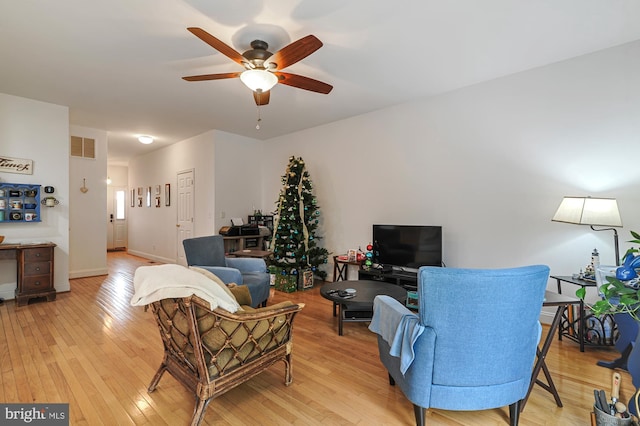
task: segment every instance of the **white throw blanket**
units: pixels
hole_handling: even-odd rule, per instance
[[[134,287],[135,291],[130,304],[136,306],[143,306],[153,302],[168,298],[180,298],[195,295],[208,302],[211,310],[219,307],[230,312],[236,312],[240,307],[236,300],[224,291],[219,285],[202,274],[177,264],[164,264],[166,265],[143,266],[137,269],[134,276]]]

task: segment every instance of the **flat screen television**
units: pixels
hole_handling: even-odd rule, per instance
[[[392,269],[403,270],[409,272],[416,272],[420,266],[442,266],[442,226],[390,225],[381,225],[373,224],[373,261],[385,268],[391,267]]]

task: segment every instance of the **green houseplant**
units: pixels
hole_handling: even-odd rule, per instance
[[[640,289],[635,289],[627,285],[622,281],[616,277],[606,276],[607,282],[600,286],[598,290],[602,298],[589,306],[593,314],[599,318],[607,314],[613,314],[626,313],[632,316],[636,321],[640,321]],[[640,259],[636,254],[640,251],[632,246],[625,254],[625,266],[633,270]],[[576,291],[576,296],[584,301],[586,294],[586,288],[582,287]],[[640,234],[630,231],[634,239],[627,241],[633,243],[640,244]]]
[[[624,265],[616,270],[616,277],[606,276],[606,282],[598,288],[601,299],[592,304],[588,305],[594,316],[601,318],[607,315],[614,315],[619,334],[615,344],[617,349],[621,352],[621,357],[612,363],[607,363],[612,368],[621,368],[628,371],[632,378],[633,384],[636,388],[636,392],[627,405],[630,412],[638,417],[638,399],[640,388],[640,289],[630,286],[627,278],[633,278],[637,276],[635,269],[640,268],[639,249],[631,248],[624,255]],[[640,234],[630,231],[634,239],[627,241],[640,245]],[[583,301],[586,295],[586,288],[582,287],[575,293]]]

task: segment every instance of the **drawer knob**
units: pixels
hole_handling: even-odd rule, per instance
[[[35,255],[36,257],[40,257],[42,255],[40,253],[36,253]]]
[[[36,281],[35,283],[34,281],[34,285],[38,286],[42,283],[40,281]]]
[[[36,267],[35,269],[36,271],[40,271],[41,268],[40,267]]]

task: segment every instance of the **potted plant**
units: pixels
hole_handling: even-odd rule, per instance
[[[640,256],[635,256],[640,251],[632,246],[625,254],[623,258],[623,265],[616,269],[616,277],[608,276],[606,278],[607,282],[600,286],[599,293],[602,298],[589,306],[594,316],[600,317],[607,314],[616,314],[625,313],[631,315],[635,321],[640,321],[640,289],[629,286],[628,281],[637,277],[636,268],[640,268]],[[582,287],[575,292],[578,297],[584,300],[586,294],[586,288]],[[627,242],[640,244],[640,234],[630,231],[634,239]]]
[[[606,281],[598,289],[601,299],[592,304],[588,305],[593,315],[600,318],[606,315],[613,315],[618,326],[619,336],[615,346],[621,351],[622,355],[620,359],[611,364],[625,369],[630,373],[637,395],[640,389],[640,287],[636,270],[640,267],[640,250],[632,247],[625,254],[623,258],[623,265],[616,269],[616,276],[607,276]],[[636,398],[632,397],[628,405],[631,412],[637,416],[639,411],[636,405]],[[630,231],[634,239],[627,241],[640,245],[640,234]],[[575,292],[580,299],[584,300],[586,295],[586,288],[582,287]]]

